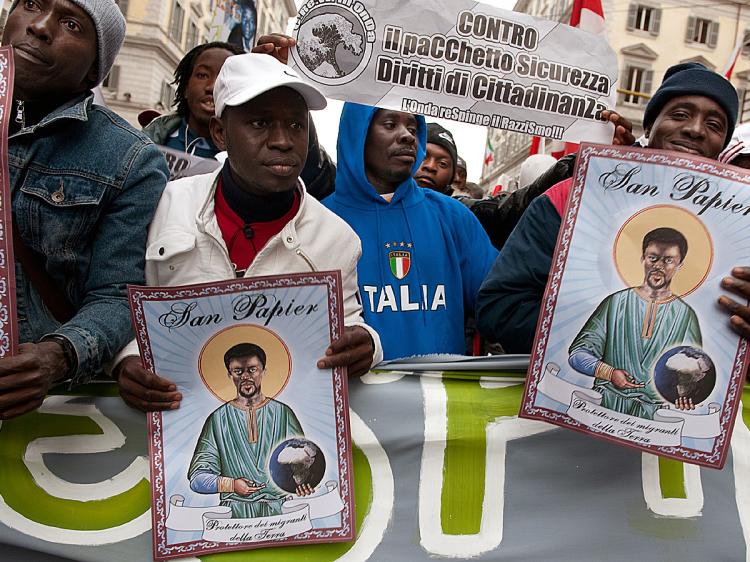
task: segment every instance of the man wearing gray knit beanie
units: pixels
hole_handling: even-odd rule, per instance
[[[169,174],[165,160],[153,143],[110,110],[94,104],[91,89],[105,79],[122,44],[126,23],[114,0],[17,0],[11,7],[1,44],[14,47],[15,79],[8,145],[10,187],[12,192],[14,250],[16,261],[16,298],[20,355],[0,359],[0,419],[12,418],[39,407],[53,384],[67,380],[73,383],[85,382],[102,372],[103,367],[132,337],[125,285],[142,283],[147,229]]]

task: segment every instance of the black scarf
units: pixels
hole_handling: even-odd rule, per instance
[[[288,191],[260,196],[252,194],[243,189],[233,178],[228,159],[222,168],[222,186],[224,198],[229,206],[246,224],[258,222],[265,222],[275,220],[281,217],[291,209],[294,203],[294,188]]]

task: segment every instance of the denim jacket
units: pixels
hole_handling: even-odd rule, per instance
[[[126,288],[126,284],[143,284],[147,230],[168,177],[168,170],[163,156],[150,140],[108,109],[93,104],[93,95],[88,94],[59,107],[36,124],[22,129],[9,138],[9,170],[13,210],[22,240],[43,262],[48,273],[76,310],[75,316],[63,325],[54,319],[16,260],[16,291],[20,343],[37,342],[46,334],[59,334],[71,342],[77,354],[78,367],[72,378],[75,383],[85,382],[100,372],[103,366],[133,337]]]

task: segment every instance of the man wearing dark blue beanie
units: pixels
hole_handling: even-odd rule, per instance
[[[676,64],[667,70],[661,85],[649,101],[644,114],[643,123],[644,130],[650,130],[655,121],[669,101],[677,97],[688,96],[697,96],[709,98],[718,104],[725,113],[727,120],[727,128],[724,148],[731,138],[737,118],[739,105],[737,93],[733,85],[724,77],[701,64],[693,62]]]
[[[477,300],[477,327],[486,338],[499,342],[509,353],[528,353],[531,347],[563,213],[572,184],[569,175],[533,201],[506,242],[500,255],[481,287]],[[662,84],[648,103],[643,122],[649,148],[674,151],[716,159],[730,141],[738,114],[739,102],[735,89],[725,78],[696,63],[684,63],[668,68]],[[743,337],[750,338],[750,308],[724,295],[718,302],[728,313],[730,326]],[[722,282],[722,287],[738,296],[741,301],[750,300],[750,267],[736,267]]]

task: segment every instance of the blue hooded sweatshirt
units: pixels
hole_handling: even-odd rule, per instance
[[[322,203],[345,220],[362,240],[362,255],[358,267],[358,279],[365,321],[379,332],[386,359],[434,353],[465,353],[464,329],[465,313],[473,312],[478,289],[498,254],[476,217],[460,202],[429,189],[420,188],[411,177],[398,186],[390,202],[386,201],[367,180],[364,162],[364,146],[371,120],[378,108],[346,103],[341,116],[337,148],[338,154],[335,192]],[[418,152],[412,175],[418,170],[426,151],[426,125],[423,117],[418,116]]]

